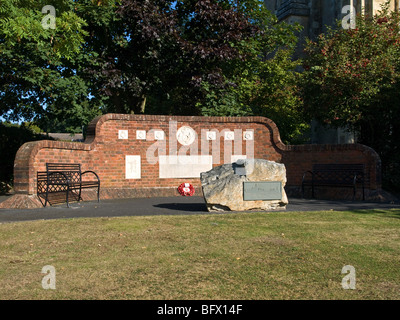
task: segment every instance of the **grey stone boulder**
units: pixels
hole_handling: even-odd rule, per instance
[[[284,189],[286,182],[286,170],[284,165],[279,163],[262,159],[249,159],[245,160],[239,160],[235,163],[222,165],[200,174],[203,194],[208,211],[224,211],[275,210],[285,210],[288,203],[287,196]],[[265,181],[280,181],[282,187],[281,191],[282,195],[281,199],[275,200],[255,200],[245,201],[243,198],[243,182],[263,182]]]

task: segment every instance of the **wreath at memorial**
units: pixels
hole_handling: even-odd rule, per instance
[[[195,190],[193,186],[189,183],[182,183],[178,188],[178,192],[183,196],[193,196],[193,195],[195,192]]]

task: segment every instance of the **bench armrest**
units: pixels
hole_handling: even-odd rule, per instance
[[[95,176],[100,184],[100,180],[98,176],[94,171],[88,170],[89,171],[85,171],[81,173],[81,177],[82,176],[85,174],[90,173],[94,175],[95,175]]]

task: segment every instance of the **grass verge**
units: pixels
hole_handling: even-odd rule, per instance
[[[375,210],[371,211],[346,211],[252,213],[179,216],[161,216],[48,220],[0,224],[0,299],[238,299],[242,300],[289,299],[400,299],[400,210]],[[42,268],[47,265],[55,266],[56,274],[56,290],[46,290],[42,289]],[[356,290],[344,290],[341,284],[344,276],[341,272],[345,265],[352,265],[356,271]]]

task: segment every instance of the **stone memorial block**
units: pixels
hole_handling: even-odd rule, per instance
[[[235,163],[218,166],[207,172],[202,173],[200,177],[201,180],[203,193],[208,211],[230,211],[265,210],[281,210],[286,208],[288,201],[284,188],[286,181],[286,170],[284,165],[271,161],[260,159],[242,159]]]

